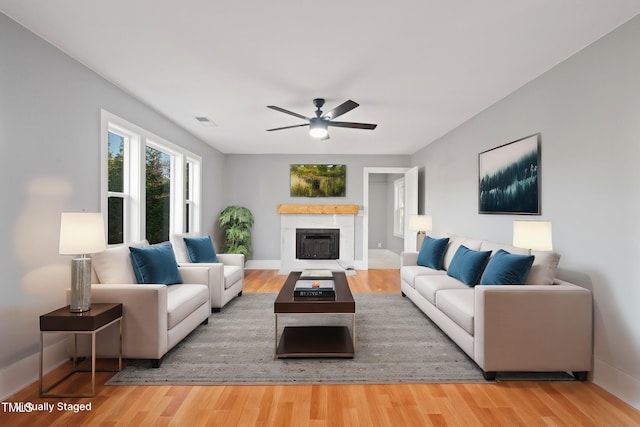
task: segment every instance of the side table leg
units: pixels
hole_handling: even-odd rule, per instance
[[[91,359],[92,359],[91,364],[91,392],[92,396],[95,396],[95,383],[96,361],[96,332],[94,331],[91,335],[91,350],[92,354]]]
[[[43,353],[44,349],[43,342],[43,334],[44,333],[40,332],[40,347],[39,368],[39,396],[42,397],[43,393]]]
[[[122,330],[123,332],[122,323],[122,317],[120,317],[119,324],[119,356],[118,367],[118,371],[122,371],[122,359],[123,347]]]

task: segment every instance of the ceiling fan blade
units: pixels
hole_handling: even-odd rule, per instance
[[[277,128],[267,129],[267,131],[274,131],[287,129],[299,127],[309,126],[309,124],[299,124],[301,125],[296,125],[281,127]]]
[[[309,118],[297,113],[275,106],[271,105],[266,107],[286,114],[287,114],[300,118],[304,120],[310,120]]]
[[[330,121],[327,123],[329,127],[330,126],[338,127],[353,128],[371,130],[375,129],[377,126],[377,124],[360,123],[346,122],[340,122]]]
[[[346,113],[359,106],[359,104],[351,100],[347,100],[324,115],[323,117],[330,119],[333,119]]]

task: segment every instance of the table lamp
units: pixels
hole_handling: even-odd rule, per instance
[[[410,215],[409,220],[409,231],[418,231],[416,238],[416,248],[419,252],[423,241],[426,235],[426,232],[432,230],[432,215]]]
[[[87,255],[104,251],[106,247],[103,217],[101,213],[87,212],[62,212],[61,217],[59,251],[60,255],[79,255],[72,259],[72,266],[70,312],[82,312],[90,310],[91,302],[91,258]]]
[[[513,246],[535,250],[550,251],[553,249],[552,240],[552,224],[548,221],[520,221],[518,220],[513,222]]]

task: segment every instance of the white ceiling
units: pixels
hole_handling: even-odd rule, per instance
[[[0,0],[1,11],[223,153],[412,154],[639,13],[640,0],[397,0],[393,1],[333,0],[314,2],[307,0],[183,0],[179,1],[133,0],[88,1],[84,0]],[[312,98],[326,98],[325,112],[350,98],[362,105],[338,120],[379,124],[377,130],[330,128],[330,141],[314,141],[304,127],[267,133],[265,129],[302,123],[300,119],[266,108],[270,104],[313,117]],[[209,116],[218,126],[205,128],[193,117]]]

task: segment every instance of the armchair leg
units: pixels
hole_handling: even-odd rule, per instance
[[[213,313],[219,313],[221,310],[221,308],[212,308],[211,311]]]
[[[237,295],[238,297],[242,296],[243,291],[240,291]]]
[[[162,358],[158,359],[150,359],[151,364],[152,368],[159,368],[162,362]]]
[[[483,371],[483,375],[486,381],[495,381],[497,372],[493,371]]]
[[[207,319],[206,319],[200,324],[203,325],[208,325],[209,321],[208,317]]]
[[[574,378],[578,381],[586,381],[588,378],[588,372],[586,371],[572,371]]]

